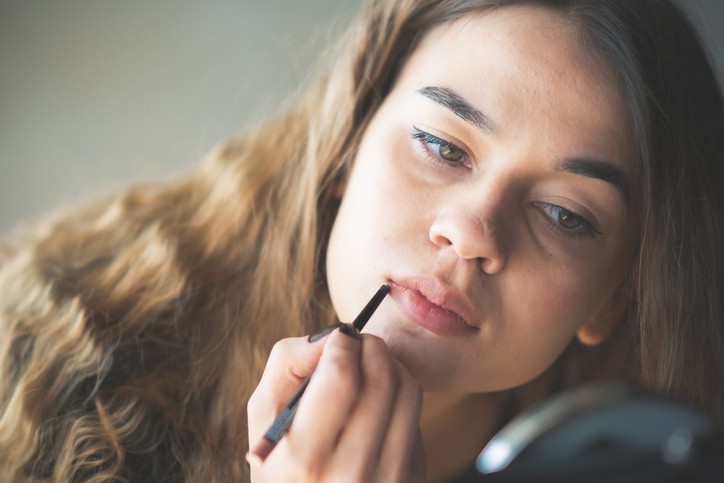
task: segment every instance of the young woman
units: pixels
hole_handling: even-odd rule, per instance
[[[722,288],[723,198],[718,189],[724,179],[724,110],[716,80],[692,29],[673,6],[661,0],[578,0],[538,1],[386,0],[373,2],[348,35],[329,73],[283,117],[220,147],[197,170],[169,185],[140,187],[47,220],[5,244],[0,275],[0,476],[7,481],[242,481],[250,478],[244,457],[307,375],[315,371],[289,433],[263,463],[252,464],[253,481],[450,481],[467,469],[488,438],[516,412],[564,387],[602,378],[625,379],[665,395],[690,401],[720,421],[724,418]],[[337,319],[350,322],[382,282],[392,289],[359,338],[333,331],[311,343],[305,338],[278,339],[315,332]]]

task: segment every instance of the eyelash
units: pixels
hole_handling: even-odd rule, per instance
[[[535,204],[545,215],[550,225],[562,236],[566,238],[582,238],[584,237],[593,238],[601,234],[595,228],[587,219],[567,209],[560,206],[548,203],[539,202]],[[453,143],[413,126],[411,137],[421,145],[428,159],[438,165],[446,167],[458,167],[469,161],[470,158],[467,152]],[[457,161],[448,160],[442,157],[439,153],[439,148],[445,146],[449,146],[455,151],[460,152],[462,156],[461,160]],[[560,216],[569,216],[580,225],[571,229],[563,227],[560,221]],[[437,146],[437,153],[430,146]]]
[[[410,136],[420,144],[429,159],[439,165],[449,167],[468,166],[470,161],[470,157],[466,151],[455,144],[437,136],[433,135],[414,126]],[[446,159],[440,154],[439,149],[447,145],[453,150],[462,154],[461,160],[452,160]],[[437,149],[432,148],[432,146],[437,146]]]
[[[543,211],[552,227],[556,230],[563,236],[569,238],[575,238],[586,237],[593,238],[601,234],[587,219],[569,210],[557,205],[539,202],[534,204]],[[565,228],[561,223],[559,218],[563,215],[569,215],[574,220],[579,223],[579,226],[572,228]]]

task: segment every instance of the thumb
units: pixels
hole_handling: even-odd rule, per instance
[[[260,381],[252,397],[260,399],[259,403],[273,404],[281,397],[279,407],[284,404],[286,398],[291,397],[303,380],[313,372],[320,358],[325,343],[324,339],[314,343],[309,343],[306,337],[289,338],[278,341],[271,350],[268,360]]]
[[[313,372],[319,360],[326,342],[326,337],[318,337],[311,340],[305,337],[283,339],[276,343],[272,349],[261,379],[248,402],[247,407],[250,441],[260,438],[266,428],[270,424],[307,377]]]

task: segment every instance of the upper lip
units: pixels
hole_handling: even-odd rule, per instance
[[[470,297],[465,292],[460,290],[455,286],[445,282],[435,277],[429,276],[410,276],[393,279],[390,281],[393,286],[395,285],[403,289],[408,289],[416,290],[431,302],[436,305],[455,314],[468,325],[475,327],[480,327],[478,312]]]

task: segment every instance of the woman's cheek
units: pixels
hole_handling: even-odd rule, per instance
[[[570,339],[574,336],[579,324],[586,320],[587,306],[586,298],[580,292],[581,282],[574,278],[568,277],[566,273],[560,273],[550,269],[544,270],[537,270],[537,273],[528,273],[523,279],[527,282],[517,290],[519,312],[516,317],[524,320],[530,337],[534,339],[539,338],[555,339],[559,340],[558,345],[566,345]],[[515,306],[511,300],[511,306]]]

